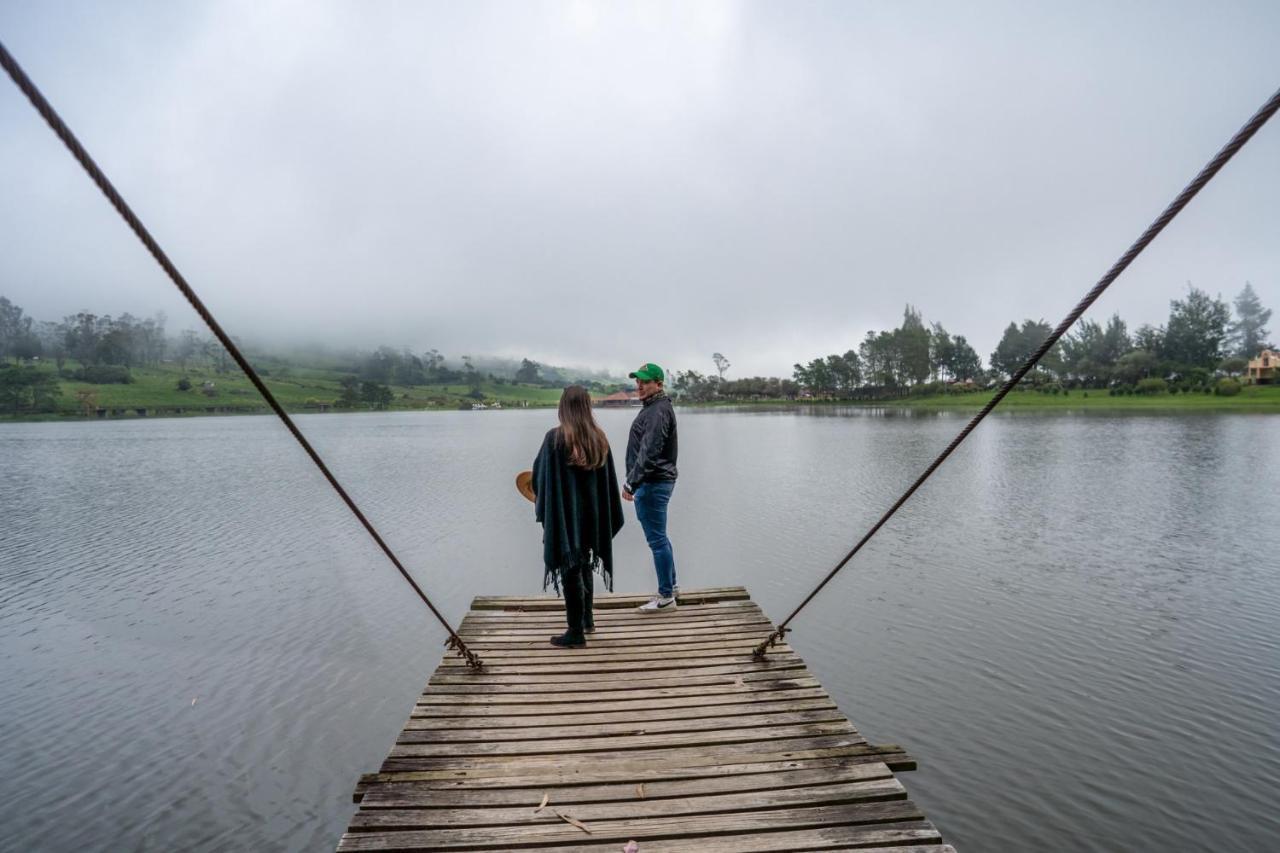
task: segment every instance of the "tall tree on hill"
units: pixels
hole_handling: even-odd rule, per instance
[[[952,365],[955,355],[955,345],[951,336],[940,323],[934,322],[932,326],[930,345],[930,357],[932,372],[935,377],[942,380],[953,379],[954,375]]]
[[[903,323],[894,333],[901,367],[901,379],[914,384],[926,381],[932,371],[930,352],[931,335],[918,310],[909,304],[905,307]]]
[[[1145,351],[1154,355],[1162,351],[1164,344],[1164,332],[1163,328],[1154,327],[1149,324],[1144,324],[1135,331],[1132,341],[1133,347]]]
[[[1151,351],[1139,348],[1130,351],[1118,360],[1113,372],[1113,376],[1122,382],[1132,385],[1145,378],[1149,378],[1159,373],[1160,363],[1159,358]]]
[[[1113,315],[1104,327],[1092,320],[1082,319],[1070,333],[1062,339],[1061,348],[1064,374],[1077,380],[1087,387],[1105,387],[1111,380],[1120,358],[1132,348],[1125,323],[1118,315]]]
[[[539,371],[540,365],[536,362],[524,357],[520,366],[515,375],[515,380],[520,383],[531,384],[536,384],[542,380]]]
[[[1230,333],[1229,338],[1233,352],[1242,358],[1251,359],[1257,357],[1260,350],[1272,347],[1268,339],[1270,333],[1265,327],[1272,314],[1271,309],[1264,309],[1250,282],[1246,281],[1245,288],[1233,299],[1237,319],[1230,324]]]
[[[1023,349],[1023,343],[1017,324],[1012,321],[1005,329],[997,346],[990,356],[989,360],[992,368],[1006,375],[1011,375],[1026,359]]]
[[[43,357],[55,359],[54,360],[59,371],[63,368],[67,357],[64,332],[62,325],[51,321],[43,321],[38,324],[37,331],[43,350]]]
[[[992,354],[990,360],[993,369],[1010,376],[1029,359],[1054,330],[1044,320],[1034,321],[1027,318],[1020,327],[1013,322],[1007,327],[996,349]],[[1039,368],[1054,373],[1060,373],[1063,369],[1060,344],[1056,344],[1040,361]]]
[[[56,411],[57,399],[60,393],[59,385],[55,377],[34,367],[18,366],[0,364],[0,413],[13,414]]]
[[[712,354],[712,359],[718,372],[720,381],[724,382],[724,374],[731,365],[728,359],[722,353],[717,352]]]
[[[1132,349],[1133,345],[1127,330],[1127,326],[1118,313],[1112,315],[1104,329],[1101,353],[1101,357],[1104,364],[1113,367],[1124,354]]]
[[[861,368],[859,356],[855,351],[849,350],[844,355],[834,354],[827,357],[826,363],[832,391],[838,395],[844,397],[850,396],[862,381]]]
[[[201,346],[198,334],[195,330],[188,329],[181,331],[175,353],[183,372],[187,369],[188,362],[198,354]]]
[[[895,387],[899,386],[900,366],[894,333],[883,331],[879,332],[869,331],[859,347],[859,353],[862,364],[864,381],[871,385],[883,387]]]
[[[130,368],[135,362],[133,357],[132,317],[126,314],[118,321],[113,322],[110,317],[104,318],[103,329],[98,338],[95,356],[96,361],[110,365],[123,365]]]
[[[0,363],[6,357],[12,357],[18,362],[40,354],[39,340],[33,329],[33,318],[24,314],[23,309],[4,297],[0,297]]]
[[[1219,298],[1215,299],[1188,283],[1188,294],[1184,300],[1172,300],[1169,321],[1165,328],[1161,356],[1177,370],[1183,371],[1197,368],[1214,369],[1222,359],[1230,313],[1227,304]]]
[[[958,335],[953,338],[951,360],[948,365],[948,370],[954,379],[960,381],[972,381],[978,379],[983,371],[981,359],[974,349],[963,335]]]
[[[835,389],[835,379],[829,363],[824,359],[818,358],[811,361],[807,366],[806,371],[810,389],[815,395],[826,396],[832,395]]]
[[[339,381],[342,390],[339,396],[335,401],[335,405],[340,408],[353,408],[360,400],[360,381],[358,377],[354,375],[343,376]]]
[[[1081,319],[1076,325],[1063,339],[1063,362],[1067,375],[1088,387],[1098,387],[1106,383],[1110,372],[1103,353],[1105,334],[1102,327],[1095,321],[1088,319]]]
[[[84,365],[97,364],[97,346],[99,338],[99,325],[97,315],[83,311],[64,318],[66,349],[72,358]]]

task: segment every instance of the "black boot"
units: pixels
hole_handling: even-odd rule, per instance
[[[552,645],[563,648],[579,648],[585,646],[583,610],[583,592],[582,571],[580,567],[573,567],[563,571],[561,578],[565,604],[567,631],[561,635],[552,637],[550,641]]]

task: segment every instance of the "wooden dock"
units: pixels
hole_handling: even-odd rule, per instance
[[[339,845],[339,851],[507,850],[666,853],[677,851],[891,850],[895,853],[954,853],[911,800],[893,772],[914,769],[916,763],[897,746],[867,744],[789,645],[778,645],[764,662],[752,661],[751,651],[774,627],[741,586],[682,593],[677,613],[638,614],[639,596],[597,596],[595,632],[584,649],[558,651],[546,641],[564,628],[562,601],[553,597],[477,597],[458,633],[486,662],[482,672],[470,672],[452,652],[445,654],[379,773],[363,776],[354,794],[359,807]]]

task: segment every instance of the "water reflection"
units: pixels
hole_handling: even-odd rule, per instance
[[[924,764],[903,781],[962,850],[1266,849],[1280,830],[1268,801],[1280,785],[1277,554],[1280,527],[1249,521],[1280,499],[1280,454],[1272,419],[1251,416],[1023,415],[991,417],[797,621],[793,642],[870,739],[903,742]],[[331,846],[349,818],[351,784],[381,760],[440,652],[441,633],[280,427],[265,417],[92,424],[21,424],[0,426],[0,726],[4,729],[0,821],[16,849],[149,848],[217,850],[236,845],[300,850]],[[784,616],[955,434],[969,414],[819,407],[681,411],[682,480],[672,507],[671,529],[686,586],[744,583],[770,614]],[[541,581],[537,528],[509,481],[528,464],[554,413],[522,412],[304,416],[302,426],[446,613],[456,619],[474,593],[538,591]],[[646,592],[654,581],[642,537],[633,519],[618,540],[618,590]],[[614,446],[623,446],[632,412],[600,413]]]

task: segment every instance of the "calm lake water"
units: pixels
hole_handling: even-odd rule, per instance
[[[1056,416],[993,416],[796,621],[792,641],[852,720],[874,742],[902,742],[922,763],[902,781],[947,837],[965,851],[1276,850],[1280,831],[1280,418],[1264,416]],[[441,653],[442,632],[274,418],[0,425],[0,848],[51,850],[313,850],[333,847],[353,810],[349,795],[360,773],[377,769]],[[683,587],[744,584],[775,620],[784,616],[964,423],[960,417],[828,410],[742,413],[680,410],[682,475],[672,503],[671,529]],[[473,595],[540,592],[540,533],[511,479],[531,462],[552,411],[301,416],[299,423],[446,614],[457,622]],[[648,592],[655,581],[640,529],[632,514],[619,537],[618,592]],[[632,411],[600,414],[616,449],[623,448]]]

